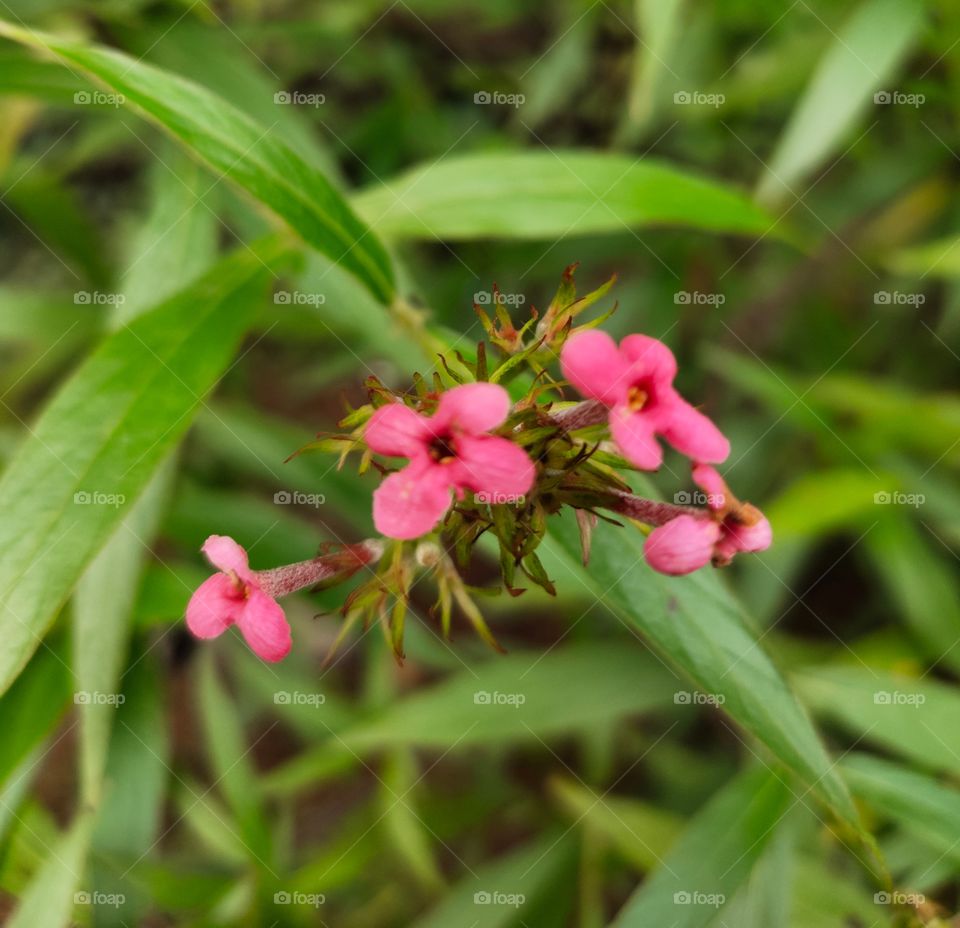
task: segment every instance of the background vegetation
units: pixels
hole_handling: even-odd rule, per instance
[[[960,8],[932,0],[737,2],[526,0],[364,2],[3,0],[0,4],[0,353],[0,906],[14,926],[100,925],[573,926],[758,928],[935,924],[955,911],[960,854],[960,573],[960,440],[956,105]],[[486,616],[509,656],[494,655],[458,620],[452,643],[441,640],[425,587],[399,668],[377,632],[351,636],[329,668],[321,662],[339,630],[340,589],[291,600],[295,652],[280,666],[262,665],[234,635],[200,646],[181,621],[189,594],[208,573],[197,550],[210,532],[236,536],[258,569],[310,556],[320,541],[368,537],[373,474],[360,479],[322,456],[285,457],[333,423],[371,374],[400,387],[482,336],[472,304],[488,302],[496,280],[516,320],[548,302],[565,267],[577,261],[584,291],[616,273],[614,330],[663,337],[680,357],[682,391],[699,399],[734,442],[727,478],[772,518],[775,547],[726,571],[670,581],[645,569],[638,530],[601,525],[589,569],[578,562],[575,526],[554,528],[541,551],[559,593],[485,599]],[[690,485],[676,458],[648,485],[668,498]],[[478,560],[475,583],[496,583],[495,560]]]

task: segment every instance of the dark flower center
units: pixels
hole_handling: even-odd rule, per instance
[[[456,460],[456,453],[453,446],[451,437],[437,437],[432,440],[429,446],[429,454],[431,458],[441,464],[448,464]]]

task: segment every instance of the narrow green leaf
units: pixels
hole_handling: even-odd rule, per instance
[[[555,152],[529,151],[447,157],[360,192],[352,202],[374,228],[388,235],[412,238],[468,239],[487,237],[532,239],[602,232],[621,233],[634,227],[668,225],[760,236],[770,232],[774,221],[745,195],[722,184],[670,166],[614,154],[563,149]]]
[[[833,37],[828,52],[822,59],[794,112],[769,162],[758,189],[759,198],[765,202],[781,201],[799,193],[791,189],[846,141],[865,108],[872,105],[874,91],[890,93],[898,88],[885,86],[918,37],[923,23],[923,5],[917,0],[867,0]],[[884,108],[878,105],[870,120],[883,118]]]
[[[629,900],[613,924],[613,928],[646,928],[650,926],[669,925],[673,928],[697,928],[708,925],[744,882],[764,849],[771,840],[793,797],[787,785],[775,774],[763,768],[756,768],[739,776],[718,793],[692,821],[659,867]]]
[[[960,730],[955,723],[960,716],[960,697],[955,688],[927,678],[922,680],[856,665],[812,668],[795,676],[794,680],[800,692],[817,713],[836,722],[867,742],[880,745],[926,769],[960,771]]]
[[[351,271],[383,302],[389,302],[394,294],[393,270],[385,250],[323,175],[265,127],[199,85],[109,49],[72,42],[0,21],[0,35],[53,53],[70,66],[77,67],[124,98],[177,138],[187,149],[282,217],[310,245]]]
[[[285,245],[274,240],[226,259],[198,283],[109,337],[81,366],[52,399],[0,479],[0,603],[0,635],[5,643],[0,656],[0,692],[5,691],[39,643],[40,639],[84,569],[138,497],[158,465],[188,427],[192,415],[227,366],[266,281],[265,267],[286,253]]]
[[[593,534],[590,569],[583,569],[579,554],[579,537],[574,517],[566,515],[554,521],[548,532],[571,580],[575,577],[584,589],[629,625],[640,630],[661,652],[705,692],[723,698],[722,709],[748,732],[760,740],[842,817],[859,828],[857,816],[842,780],[838,776],[806,712],[747,627],[740,609],[713,571],[702,570],[683,578],[671,578],[651,570],[644,561],[642,548],[643,536],[638,530],[601,524]]]

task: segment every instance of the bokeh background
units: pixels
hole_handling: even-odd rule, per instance
[[[1,0],[0,19],[17,27],[122,50],[132,63],[145,62],[204,86],[258,126],[217,171],[170,138],[122,92],[19,41],[0,44],[0,459],[15,461],[0,487],[2,635],[5,690],[0,702],[0,911],[13,925],[502,926],[801,928],[952,924],[960,865],[960,571],[960,324],[957,108],[960,11],[954,3],[895,0],[694,3],[683,0],[496,0],[363,2]],[[729,483],[771,517],[775,547],[737,562],[705,595],[730,587],[762,651],[810,713],[863,819],[861,832],[823,803],[816,784],[791,774],[717,691],[703,692],[679,669],[690,643],[650,649],[643,624],[657,607],[638,572],[614,602],[604,594],[620,580],[546,542],[544,560],[559,593],[481,599],[489,625],[510,654],[493,654],[458,617],[450,643],[440,637],[428,582],[417,588],[401,667],[376,629],[349,635],[328,667],[322,661],[340,629],[341,588],[289,600],[295,652],[280,666],[262,665],[233,633],[203,646],[186,635],[181,616],[190,593],[207,574],[198,547],[211,532],[235,536],[259,569],[311,556],[321,542],[368,538],[374,477],[319,454],[285,459],[363,400],[369,375],[400,388],[437,368],[431,343],[470,353],[482,335],[473,304],[489,305],[495,282],[515,320],[547,305],[566,266],[576,263],[581,291],[618,277],[597,311],[619,305],[607,328],[662,337],[680,358],[679,386],[732,437]],[[228,174],[266,138],[277,139],[339,188],[392,254],[402,300],[389,311],[323,250],[297,246],[280,261],[257,243],[282,224]],[[56,537],[41,536],[72,453],[126,402],[133,411],[113,437],[124,477],[162,445],[142,495],[90,471],[71,471],[74,492]],[[136,406],[129,362],[147,341],[170,350],[201,315],[210,330],[147,407]],[[58,418],[36,427],[41,412],[97,346],[122,334],[85,399],[60,404]],[[650,485],[667,498],[691,488],[681,461],[671,457]],[[495,586],[497,560],[479,552],[470,581]],[[262,267],[267,276],[255,293],[223,283]],[[172,298],[181,307],[151,327],[152,308]],[[716,651],[722,680],[744,656]],[[232,128],[211,112],[199,119],[226,139]],[[601,525],[611,542],[639,529]]]

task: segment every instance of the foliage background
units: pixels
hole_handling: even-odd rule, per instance
[[[960,10],[948,2],[521,2],[182,2],[4,0],[0,73],[0,352],[0,595],[0,840],[0,904],[13,925],[661,926],[866,926],[933,923],[955,911],[960,827],[958,710],[960,443],[956,97]],[[680,384],[731,436],[730,484],[770,514],[776,546],[716,577],[662,582],[639,565],[636,530],[601,526],[591,568],[579,566],[562,529],[544,545],[559,594],[483,601],[507,658],[486,651],[460,622],[451,644],[439,638],[424,589],[400,669],[376,633],[351,637],[329,669],[321,661],[338,630],[339,590],[290,602],[296,653],[276,668],[260,664],[233,635],[200,647],[182,629],[184,603],[207,572],[197,551],[208,533],[233,534],[261,568],[309,556],[321,540],[366,538],[373,479],[335,471],[324,457],[285,458],[363,397],[362,380],[372,373],[400,387],[436,362],[435,349],[471,351],[481,333],[472,306],[498,284],[520,315],[549,301],[564,267],[577,261],[583,290],[617,273],[615,332],[642,331],[666,339],[681,360]],[[666,498],[690,486],[673,458],[652,483]],[[477,692],[524,697],[489,706]],[[493,560],[472,579],[494,583]]]

